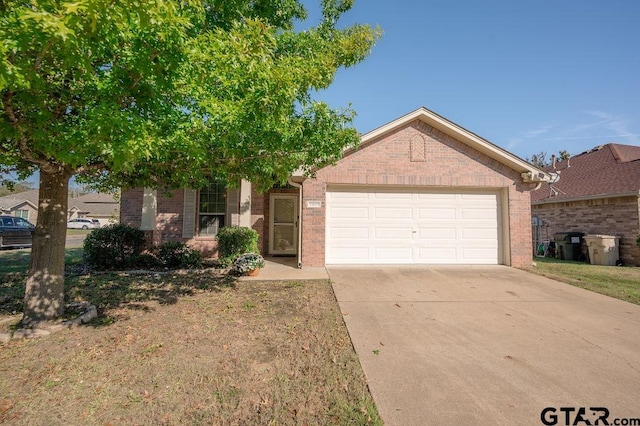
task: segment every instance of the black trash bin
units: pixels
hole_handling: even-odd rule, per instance
[[[554,238],[557,245],[558,246],[557,257],[563,260],[580,261],[581,252],[582,238],[585,234],[580,232],[561,232],[554,234]]]

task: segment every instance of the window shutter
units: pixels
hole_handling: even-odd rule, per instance
[[[234,226],[239,226],[239,189],[233,189],[228,191],[227,192],[227,207],[226,205],[227,220],[224,222]]]
[[[184,189],[184,201],[183,206],[184,210],[183,219],[183,225],[182,238],[193,238],[195,234],[196,216],[196,190],[188,189]]]

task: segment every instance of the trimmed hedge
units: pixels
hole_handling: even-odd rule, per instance
[[[100,270],[135,267],[156,268],[196,268],[202,266],[202,253],[182,242],[167,242],[159,246],[155,246],[147,251],[143,252],[145,242],[144,232],[136,228],[121,224],[116,224],[93,230],[86,238],[84,244],[84,261],[96,269]]]
[[[235,226],[228,226],[220,229],[217,234],[218,246],[218,255],[220,263],[228,266],[232,264],[237,258],[246,253],[252,253],[259,254],[258,243],[259,233],[251,228]]]
[[[84,251],[83,255],[85,262],[97,269],[109,269],[127,267],[134,265],[138,257],[142,251],[145,243],[144,232],[136,228],[122,224],[113,224],[100,228],[94,229],[86,238],[84,242]]]
[[[183,242],[167,242],[159,246],[154,247],[150,250],[151,254],[157,259],[157,266],[169,268],[195,268],[202,265],[202,254],[197,250],[189,246]]]

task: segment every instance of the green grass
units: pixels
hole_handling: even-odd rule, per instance
[[[552,258],[535,258],[536,266],[529,269],[531,272],[559,281],[612,297],[632,303],[640,305],[640,267],[623,267],[592,265],[579,262],[563,261]]]
[[[27,270],[30,258],[30,249],[22,249],[18,250],[4,250],[0,251],[0,275],[25,273]]]
[[[0,315],[13,314],[23,311],[23,300],[28,269],[31,253],[30,249],[22,249],[20,250],[4,250],[0,251],[0,302]],[[82,262],[82,248],[69,248],[65,250],[65,265],[69,266],[78,264]],[[66,286],[73,283],[67,279]]]
[[[92,230],[73,229],[67,229],[67,235],[88,235],[91,231]]]
[[[22,249],[18,250],[4,250],[0,251],[0,275],[26,273],[28,268],[31,251],[30,249]],[[70,265],[80,263],[82,260],[82,248],[69,248],[65,250],[65,264]]]

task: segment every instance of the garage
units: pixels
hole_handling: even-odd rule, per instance
[[[325,248],[326,264],[501,264],[501,217],[500,191],[491,190],[442,190],[410,188],[406,189],[378,187],[328,187],[326,195],[326,237]]]

